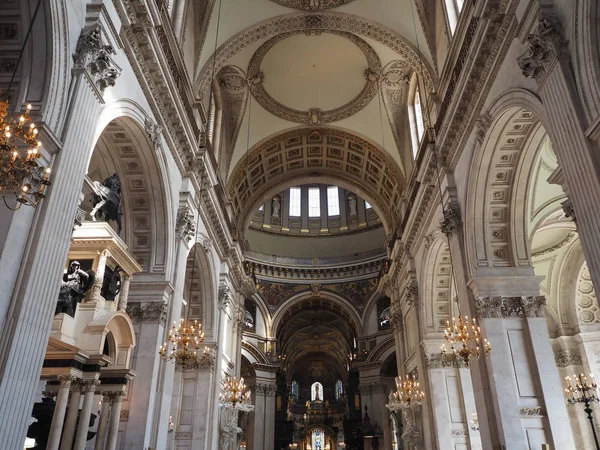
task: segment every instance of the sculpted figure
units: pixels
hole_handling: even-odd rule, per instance
[[[356,197],[352,196],[351,195],[348,199],[349,211],[349,215],[352,216],[358,215],[357,210],[357,202]]]
[[[280,212],[281,204],[278,197],[276,195],[274,198],[273,196],[272,207],[272,217],[277,218],[281,217],[280,216]]]
[[[93,203],[94,207],[90,214],[93,221],[96,221],[96,214],[99,213],[101,219],[105,221],[113,220],[117,222],[119,235],[122,228],[121,219],[123,208],[121,193],[121,183],[118,175],[115,173],[106,179],[101,183],[95,180],[92,187],[94,190]]]
[[[95,279],[95,275],[93,271],[86,272],[80,269],[80,263],[74,260],[70,265],[68,271],[63,276],[57,304],[55,314],[65,313],[73,317],[76,309],[76,304],[81,302],[85,294],[91,287]]]

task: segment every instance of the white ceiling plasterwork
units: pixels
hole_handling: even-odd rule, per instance
[[[282,33],[303,32],[344,32],[353,34],[362,38],[370,38],[388,47],[407,61],[411,68],[422,76],[429,92],[435,88],[428,61],[422,61],[416,49],[400,35],[385,27],[358,17],[340,13],[320,12],[311,15],[301,14],[293,14],[279,17],[254,25],[231,38],[218,48],[216,55],[215,70],[218,71],[224,66],[239,52],[258,41],[270,39]],[[202,98],[207,94],[212,72],[214,55],[212,55],[204,64],[197,78],[197,84],[199,93]]]
[[[381,69],[381,63],[375,51],[363,40],[350,33],[335,31],[325,31],[316,36],[299,31],[294,31],[275,36],[262,45],[253,56],[248,67],[248,76],[250,89],[258,103],[274,115],[289,121],[305,124],[318,124],[338,121],[350,116],[364,108],[377,93],[377,79]],[[349,93],[358,93],[343,105],[344,98]]]
[[[353,0],[270,0],[283,6],[296,9],[307,10],[319,10],[332,8],[341,6]]]

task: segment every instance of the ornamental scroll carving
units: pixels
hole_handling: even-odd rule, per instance
[[[449,206],[444,209],[443,214],[443,219],[440,223],[440,228],[443,233],[449,238],[459,232],[463,225],[461,217],[460,209],[456,206]]]
[[[477,318],[543,318],[545,315],[545,310],[546,300],[544,296],[519,296],[513,297],[494,296],[490,297],[478,297],[475,301],[475,307]]]
[[[148,323],[157,322],[164,326],[166,325],[167,313],[167,302],[136,302],[134,303],[128,303],[126,311],[134,323]]]
[[[112,61],[111,56],[117,54],[111,45],[102,43],[102,34],[100,25],[98,24],[94,27],[83,31],[78,40],[75,52],[73,56],[75,69],[82,69],[88,71],[96,87],[102,92],[108,87],[114,86],[116,79],[120,76],[121,70]]]
[[[194,219],[194,215],[189,207],[179,211],[177,216],[176,227],[176,235],[178,239],[183,239],[188,243],[194,237],[196,230]]]
[[[562,34],[562,28],[558,20],[552,17],[545,17],[540,19],[537,31],[526,36],[525,43],[527,47],[525,52],[517,58],[517,62],[524,76],[532,78],[539,82],[543,80],[549,70],[557,59],[568,57],[567,41]]]

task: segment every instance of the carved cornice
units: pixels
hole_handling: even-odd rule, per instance
[[[131,318],[133,323],[160,323],[163,327],[166,325],[167,315],[167,302],[129,302],[127,306],[127,313]]]
[[[494,296],[490,297],[476,297],[475,304],[476,313],[478,318],[543,318],[545,315],[545,310],[546,300],[544,296],[529,296],[513,297]]]
[[[525,40],[526,50],[522,55],[517,58],[517,62],[522,71],[524,76],[533,78],[538,82],[543,81],[551,68],[555,64],[558,59],[568,59],[568,50],[567,46],[568,42],[564,37],[561,24],[557,18],[547,16],[541,18],[536,31],[527,35]]]

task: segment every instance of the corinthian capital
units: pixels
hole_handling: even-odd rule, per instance
[[[80,36],[73,56],[74,60],[74,68],[86,70],[89,74],[99,91],[102,92],[108,87],[114,87],[116,79],[120,76],[121,70],[112,61],[111,56],[116,53],[111,45],[102,43],[101,28],[98,23],[95,27],[84,30]]]
[[[463,225],[461,217],[460,209],[455,205],[450,205],[445,208],[443,212],[443,219],[440,224],[440,228],[443,233],[449,238],[453,235],[455,235],[459,232]]]

